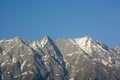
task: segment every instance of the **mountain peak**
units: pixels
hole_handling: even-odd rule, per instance
[[[53,42],[51,38],[49,36],[45,36],[41,41],[41,43],[42,47],[46,45],[48,43],[49,43]]]
[[[86,41],[84,42],[91,40],[89,41],[93,41],[93,39],[91,37],[87,36],[81,38],[77,38],[81,40],[84,41]]]
[[[78,38],[74,39],[75,42],[81,45],[86,46],[84,45],[89,45],[93,42],[95,41],[90,37],[88,36],[84,36],[86,37]]]
[[[42,39],[44,41],[48,41],[52,39],[48,36],[46,36]]]
[[[81,38],[91,39],[93,39],[89,36],[86,36],[84,37]]]
[[[80,45],[78,46],[85,51],[85,52],[90,53],[92,52],[92,48],[90,48],[94,45],[96,45],[96,41],[94,41],[91,37],[87,36],[84,36],[86,37],[72,39],[70,41],[74,44]]]
[[[15,37],[15,38],[12,39],[14,40],[23,40],[19,37]]]
[[[37,48],[35,47],[39,47],[43,48],[48,42],[52,42],[51,38],[49,36],[45,36],[42,40],[33,41],[31,44],[32,47]]]

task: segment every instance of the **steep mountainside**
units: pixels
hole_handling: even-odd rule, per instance
[[[47,36],[41,40],[31,41],[22,39],[17,37],[12,39],[6,40],[0,40],[0,80],[120,80],[120,48],[118,47],[114,48],[110,48],[105,45],[104,44],[94,40],[92,38],[88,37],[79,38],[73,39],[70,38],[62,39],[55,41],[52,40]]]
[[[70,80],[120,80],[120,53],[119,55],[117,50],[117,53],[115,49],[111,49],[103,44],[90,38],[91,37],[82,37],[84,38],[70,39],[65,39],[57,40],[56,43],[57,47],[59,48],[65,59],[66,65],[70,76]]]
[[[29,41],[21,39],[16,37],[16,38],[8,40],[1,40],[0,43],[0,76],[0,80],[67,80],[67,71],[64,60],[62,55],[55,45],[54,44],[52,40],[48,37],[43,38],[43,40],[39,41]]]

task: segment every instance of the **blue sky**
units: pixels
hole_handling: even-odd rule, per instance
[[[106,44],[110,46],[120,46],[120,0],[0,0],[0,39],[8,39],[17,36],[27,39],[33,40],[37,40],[40,39],[46,35],[50,36],[54,40],[62,38],[68,38],[66,37],[74,38],[86,36],[86,35],[91,37],[96,40],[99,40]]]

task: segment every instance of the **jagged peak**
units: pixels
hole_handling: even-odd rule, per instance
[[[87,36],[80,38],[75,38],[74,41],[81,45],[90,45],[95,42],[91,37]]]
[[[89,41],[87,40],[93,41],[93,39],[89,36],[85,36],[85,37],[80,38],[76,38],[74,39],[85,41]]]
[[[51,38],[48,36],[46,36],[41,40],[46,41],[51,41]]]
[[[88,36],[87,36],[80,38],[70,39],[70,41],[74,44],[80,45],[78,46],[86,52],[89,53],[93,52],[92,51],[92,46],[96,46],[97,48],[97,44],[95,40]]]
[[[48,43],[49,43],[53,42],[51,38],[49,36],[45,36],[41,41],[41,43],[42,47],[46,45]]]
[[[32,42],[31,46],[35,48],[37,47],[41,47],[42,48],[48,43],[52,42],[52,40],[49,36],[45,36],[44,38],[43,36],[43,39],[35,41]]]
[[[18,42],[23,40],[19,37],[13,37],[15,38],[7,39],[0,40],[2,42]]]
[[[12,39],[17,41],[19,40],[21,40],[23,39],[19,37],[16,37]]]

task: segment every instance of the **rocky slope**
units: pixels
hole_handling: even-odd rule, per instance
[[[118,47],[114,48],[110,48],[105,45],[104,44],[92,39],[93,38],[87,37],[72,39],[70,38],[62,39],[55,41],[52,40],[47,36],[42,39],[43,40],[31,41],[22,39],[17,37],[12,39],[6,40],[0,40],[0,80],[120,80],[120,48]]]
[[[71,80],[120,80],[120,51],[117,49],[119,48],[115,49],[110,48],[103,44],[90,38],[91,37],[82,37],[84,38],[70,39],[65,39],[57,40],[56,43],[57,47],[61,50],[60,51],[63,55],[65,59],[66,65],[69,73],[70,79]]]
[[[64,60],[62,55],[55,45],[54,44],[52,40],[48,37],[44,37],[43,40],[37,41],[29,41],[21,39],[17,37],[16,38],[8,40],[1,40],[0,43],[0,80],[67,80],[67,71]]]

